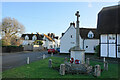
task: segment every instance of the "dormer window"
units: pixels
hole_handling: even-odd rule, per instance
[[[91,30],[88,34],[88,38],[93,38],[94,36],[93,32]]]
[[[29,40],[29,38],[27,34],[25,37],[25,40]]]
[[[35,34],[32,38],[32,40],[37,40],[37,38]]]

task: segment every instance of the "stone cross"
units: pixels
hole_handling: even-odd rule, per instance
[[[79,42],[79,19],[80,15],[78,10],[76,14],[75,14],[77,17],[76,25],[77,23],[76,28],[76,49],[80,49]]]

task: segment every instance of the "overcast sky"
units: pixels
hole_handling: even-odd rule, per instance
[[[76,22],[76,18],[75,14],[79,9],[80,15],[80,27],[89,28],[96,28],[97,26],[97,15],[100,10],[104,7],[116,5],[119,3],[115,2],[3,2],[2,5],[2,18],[7,17],[15,18],[16,19],[25,26],[26,30],[26,33],[32,33],[36,32],[43,33],[48,34],[46,33],[52,32],[56,34],[57,35],[61,36],[61,33],[66,31],[66,30],[69,26],[70,22]]]

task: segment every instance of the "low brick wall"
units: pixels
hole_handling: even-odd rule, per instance
[[[18,47],[20,46],[16,47],[6,46],[3,46],[2,49],[2,53],[9,52],[18,52],[23,51],[23,47]]]
[[[40,45],[34,45],[33,47],[33,51],[40,51],[45,50],[43,49],[45,48]]]

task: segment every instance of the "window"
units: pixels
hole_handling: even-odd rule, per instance
[[[29,38],[27,34],[25,37],[25,40],[29,40]]]
[[[36,40],[37,38],[35,34],[32,38],[32,40]]]
[[[109,34],[109,39],[113,39],[114,40],[115,39],[115,35],[113,34]]]
[[[120,52],[120,45],[118,48],[118,52]]]
[[[89,38],[93,38],[93,35],[91,34],[88,35]]]
[[[71,37],[72,39],[72,34]]]
[[[94,46],[94,50],[96,50],[96,46]]]
[[[88,48],[88,46],[85,47]]]
[[[91,31],[89,31],[88,36],[88,38],[93,38],[94,36],[93,32]]]

